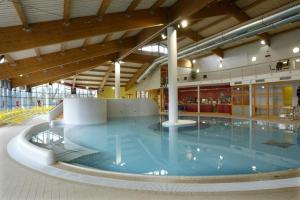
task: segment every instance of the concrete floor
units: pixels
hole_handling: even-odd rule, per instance
[[[132,200],[137,199],[171,199],[169,200],[183,199],[187,200],[191,199],[195,199],[199,200],[203,199],[208,200],[216,199],[221,200],[233,200],[237,199],[250,200],[264,200],[268,199],[277,200],[300,200],[300,188],[293,188],[278,190],[252,191],[253,192],[208,193],[173,193],[151,192],[115,189],[71,182],[45,175],[25,167],[12,160],[7,153],[6,146],[9,140],[27,126],[42,121],[38,119],[34,119],[24,125],[5,127],[0,127],[0,200],[19,200],[23,199],[30,200],[41,200],[45,199],[50,200],[62,200],[66,199],[75,200],[104,199],[128,199]]]

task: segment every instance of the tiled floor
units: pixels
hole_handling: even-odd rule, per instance
[[[193,199],[202,200],[200,199],[210,200],[214,199],[223,200],[227,199],[230,200],[240,199],[247,200],[264,200],[268,199],[277,200],[300,200],[300,188],[294,188],[279,190],[256,191],[252,192],[211,193],[171,193],[151,192],[128,190],[115,189],[70,182],[45,175],[24,167],[17,163],[9,157],[6,151],[6,145],[11,138],[24,129],[24,126],[14,126],[12,127],[0,127],[0,200],[19,200],[23,199],[32,200],[53,199],[51,200],[66,199],[74,200],[105,199],[132,199],[130,200],[139,199],[170,199],[174,200],[179,199]],[[39,120],[32,120],[29,124],[37,123]]]

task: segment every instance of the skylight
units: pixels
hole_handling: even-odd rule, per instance
[[[166,54],[168,53],[168,51],[167,47],[164,46],[159,44],[154,44],[152,45],[148,45],[141,48],[139,50],[147,52],[155,53],[159,53]]]

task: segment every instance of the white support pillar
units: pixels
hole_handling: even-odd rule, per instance
[[[115,68],[115,99],[119,99],[120,97],[120,64],[119,62],[115,62],[114,64]]]
[[[201,86],[197,85],[197,110],[199,114],[200,112],[200,87]]]
[[[168,82],[169,100],[168,111],[169,121],[163,122],[163,126],[169,127],[174,126],[184,126],[195,125],[197,121],[187,120],[178,120],[178,98],[177,77],[177,32],[175,28],[173,27],[168,27],[167,29],[168,51]]]
[[[178,119],[178,98],[177,77],[177,32],[175,28],[173,27],[168,27],[167,30],[168,51],[168,79],[169,99],[169,107],[168,105],[169,110],[168,115],[169,113],[169,123],[172,124],[176,124]]]
[[[250,82],[249,87],[249,117],[252,118],[253,114],[253,110],[252,105],[253,107],[253,101],[252,103],[253,100],[253,96],[252,95],[253,91],[252,93],[253,87],[252,89],[252,85]]]

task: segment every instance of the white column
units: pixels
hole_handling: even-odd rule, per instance
[[[197,108],[199,114],[200,112],[200,87],[201,86],[197,85]]]
[[[253,88],[252,90],[252,85],[250,82],[249,89],[249,117],[252,117],[253,115],[253,111],[252,107],[253,101],[252,103],[253,97],[252,96],[252,92]]]
[[[173,27],[168,27],[167,30],[168,50],[168,81],[169,101],[169,106],[168,104],[169,110],[168,114],[169,116],[169,124],[173,124],[177,123],[178,117],[178,101],[177,80],[177,32],[175,28]]]
[[[120,63],[118,62],[116,62],[114,63],[115,67],[115,98],[118,99],[120,98]]]

